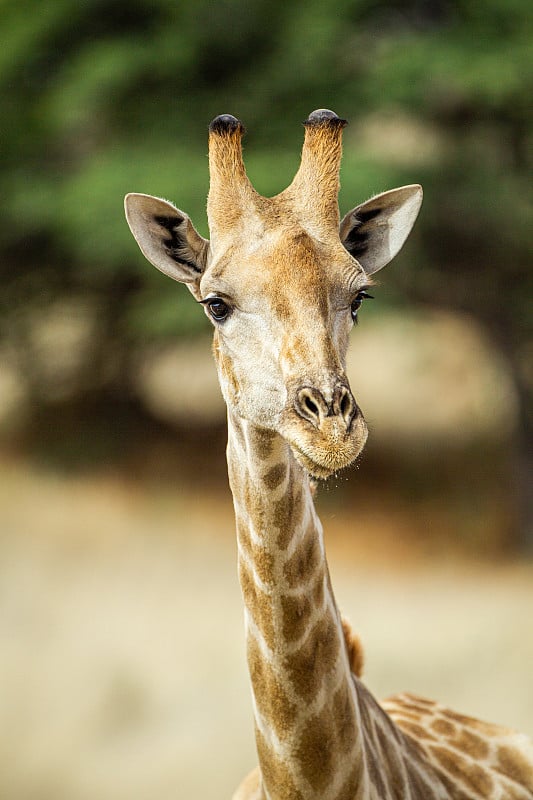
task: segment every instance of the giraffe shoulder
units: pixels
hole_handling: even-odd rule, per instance
[[[510,800],[531,800],[533,796],[533,742],[526,736],[508,728],[483,721],[454,711],[436,702],[405,693],[384,700],[381,705],[400,730],[424,750],[426,758],[444,783],[451,779],[478,797],[500,796]]]

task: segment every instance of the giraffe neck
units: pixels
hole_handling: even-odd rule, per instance
[[[253,695],[257,746],[265,796],[287,800],[365,796],[366,771],[358,703],[348,661],[341,623],[331,587],[324,549],[321,524],[316,515],[307,476],[294,459],[286,442],[275,433],[255,427],[229,414],[228,466],[237,522],[239,574],[245,607],[247,656]]]

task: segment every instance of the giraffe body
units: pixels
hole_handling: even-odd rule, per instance
[[[261,197],[246,177],[241,151],[242,124],[229,114],[215,119],[210,128],[209,145],[211,182],[208,203],[210,242],[199,236],[187,215],[165,201],[145,195],[126,196],[127,220],[143,252],[161,271],[186,284],[214,323],[214,355],[228,412],[228,468],[236,515],[239,576],[245,608],[247,656],[252,692],[259,767],[239,787],[234,800],[533,800],[533,747],[524,736],[453,713],[433,702],[402,694],[379,705],[358,677],[362,652],[339,615],[329,577],[321,526],[315,512],[309,476],[322,479],[352,462],[364,447],[368,430],[344,372],[349,332],[371,284],[371,275],[395,257],[414,223],[422,198],[420,186],[407,186],[378,196],[355,208],[340,221],[337,200],[343,120],[323,108],[308,117],[300,167],[290,187],[274,198]]]

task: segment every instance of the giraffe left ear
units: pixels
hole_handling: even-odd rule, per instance
[[[421,185],[409,185],[382,193],[348,212],[340,223],[340,236],[342,244],[363,267],[367,275],[373,274],[390,262],[402,247],[414,224],[421,206],[423,194]]]
[[[145,194],[129,193],[125,198],[125,211],[128,224],[132,233],[145,257],[162,272],[175,280],[185,283],[196,297],[199,292],[199,282],[205,268],[209,243],[197,232],[188,215],[178,209],[167,201]]]

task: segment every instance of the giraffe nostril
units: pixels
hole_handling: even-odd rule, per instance
[[[307,410],[314,416],[319,417],[319,410],[317,406],[311,399],[309,396],[306,396],[303,403]]]
[[[351,403],[347,394],[344,394],[340,402],[340,411],[343,416],[347,415],[349,412],[351,407]]]
[[[350,424],[356,411],[356,404],[350,391],[342,386],[340,400],[338,405],[340,413],[348,426]]]
[[[350,390],[347,386],[341,384],[336,387],[334,395],[333,406],[333,413],[342,417],[347,428],[349,428],[357,411],[357,405],[353,396]]]
[[[295,405],[295,409],[300,416],[312,423],[315,427],[319,427],[323,418],[328,415],[328,406],[323,396],[319,390],[309,387],[305,387],[296,392]]]

